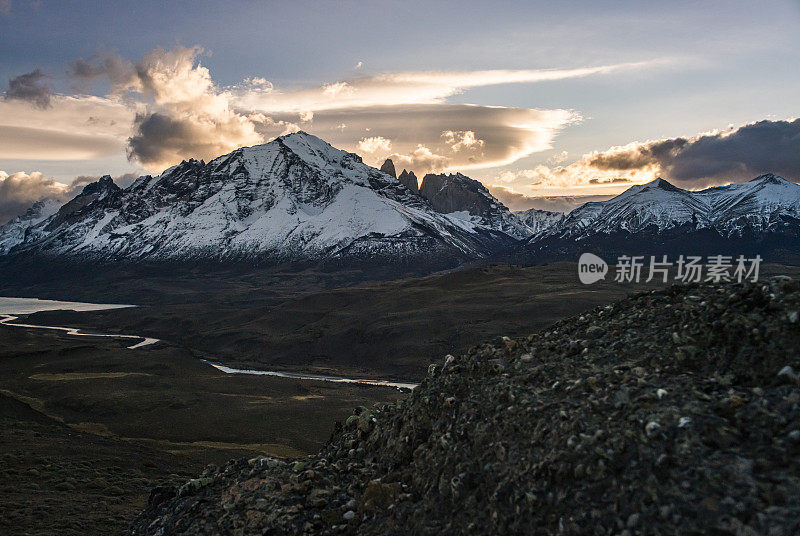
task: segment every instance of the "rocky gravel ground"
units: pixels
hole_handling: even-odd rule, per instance
[[[500,339],[430,367],[427,379],[405,400],[378,408],[358,408],[317,455],[295,460],[256,458],[213,467],[178,488],[160,486],[151,493],[148,507],[133,524],[132,534],[398,534],[640,534],[791,535],[800,533],[800,283],[786,278],[775,278],[756,284],[687,285],[639,295],[571,318],[524,339]]]

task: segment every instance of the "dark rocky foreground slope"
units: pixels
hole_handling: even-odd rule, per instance
[[[401,404],[355,411],[319,454],[298,460],[263,458],[235,461],[207,471],[178,489],[157,488],[133,528],[133,534],[713,534],[791,535],[800,532],[800,353],[800,283],[780,278],[757,284],[679,286],[630,298],[557,324],[528,338],[485,344],[430,368],[428,378]]]

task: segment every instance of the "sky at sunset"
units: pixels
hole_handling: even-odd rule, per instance
[[[743,180],[771,171],[798,182],[800,175],[800,3],[796,1],[622,2],[348,2],[181,2],[96,2],[0,0],[0,198],[30,203],[45,196],[66,195],[95,177],[110,173],[123,186],[139,174],[156,173],[189,157],[211,159],[239,147],[262,143],[300,129],[362,156],[367,164],[379,166],[385,158],[417,173],[461,171],[489,186],[496,195],[513,206],[526,197],[562,195],[609,195],[660,176],[688,190]]]

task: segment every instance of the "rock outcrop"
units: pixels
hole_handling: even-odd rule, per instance
[[[397,178],[395,168],[392,160],[387,158],[380,168],[380,172],[381,171],[388,174],[394,178]]]
[[[484,186],[479,182],[459,173],[450,175],[442,174],[426,174],[423,179],[419,194],[429,201],[436,211],[447,213],[461,211],[466,211],[474,215],[478,215],[488,211],[495,200]]]
[[[414,193],[420,195],[418,180],[416,176],[413,171],[408,172],[404,168],[398,178],[398,180]]]
[[[531,234],[527,226],[505,206],[491,194],[483,184],[460,173],[454,174],[426,174],[423,179],[419,194],[426,199],[436,211],[446,214],[460,214],[470,221],[479,222],[483,225],[489,224],[493,227],[519,239],[528,238]]]

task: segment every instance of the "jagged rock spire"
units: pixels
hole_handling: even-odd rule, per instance
[[[399,181],[415,194],[420,194],[418,180],[413,171],[409,172],[404,169],[403,170],[398,178]]]
[[[380,167],[380,171],[388,174],[395,178],[397,178],[395,167],[391,159],[386,159],[382,166]]]

